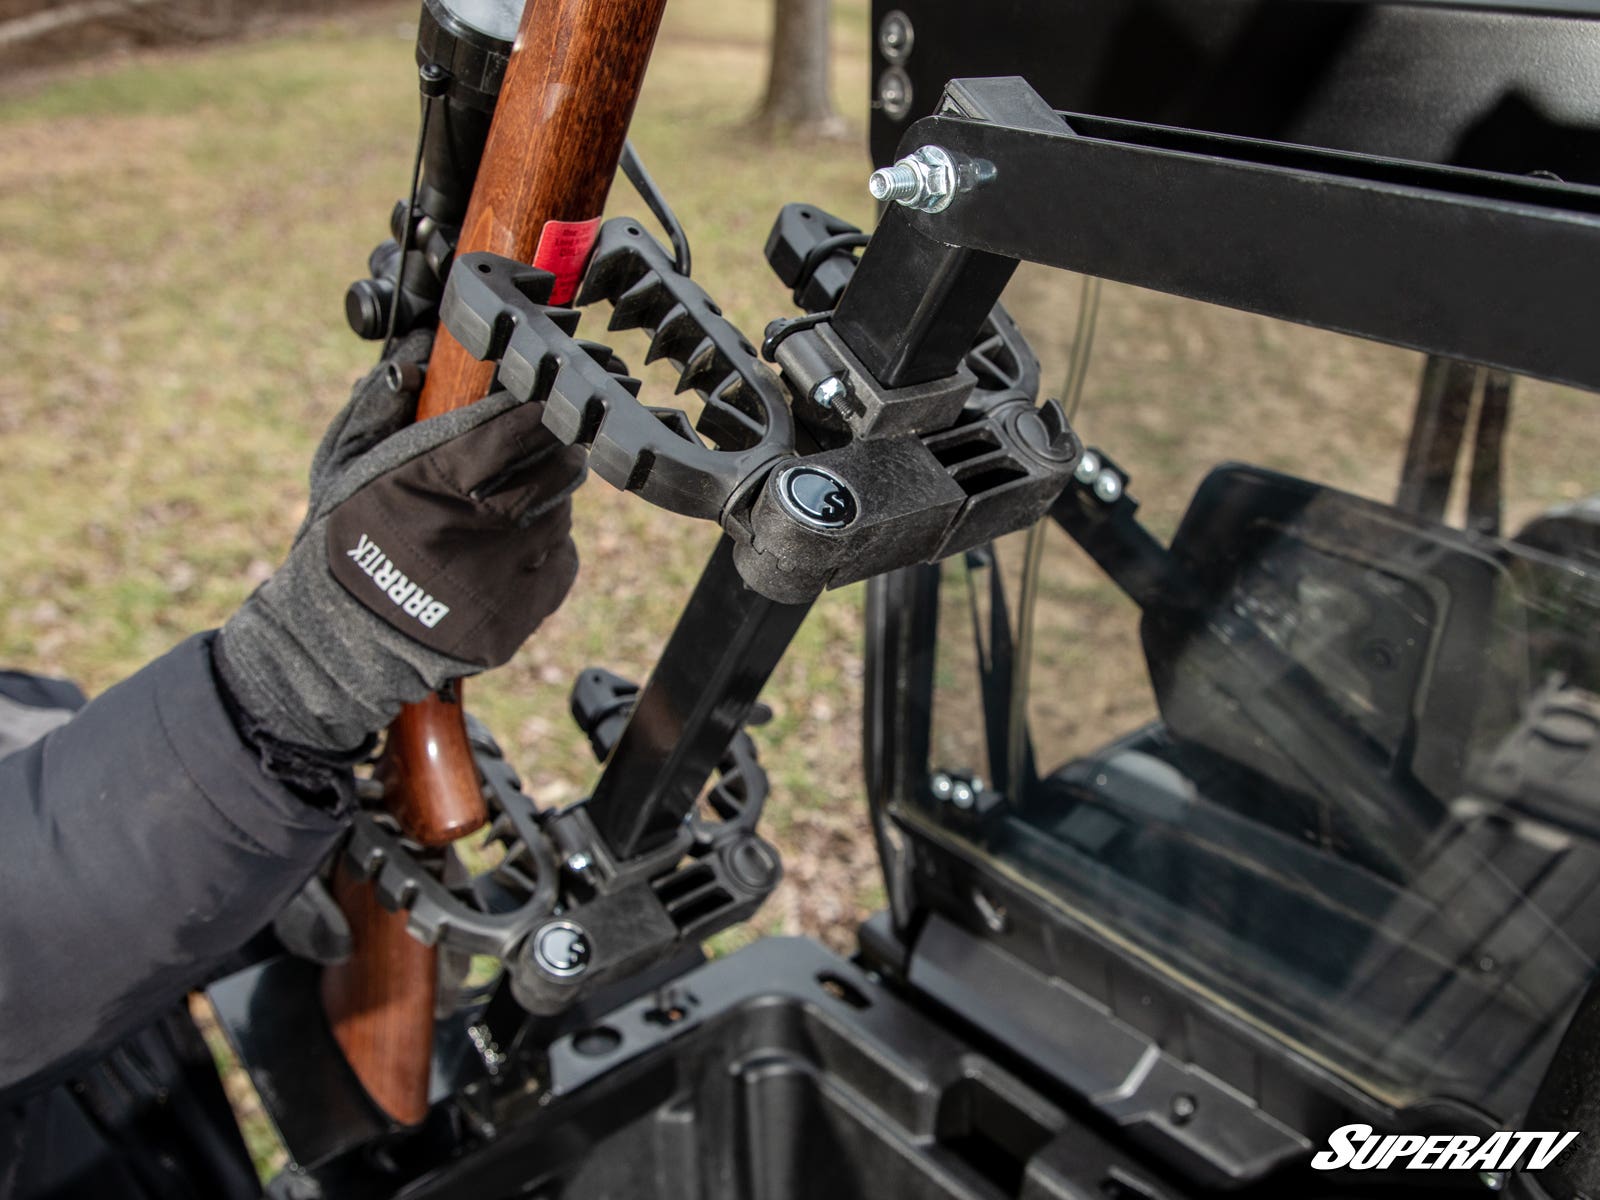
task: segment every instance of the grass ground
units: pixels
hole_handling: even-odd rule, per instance
[[[304,471],[317,437],[372,353],[344,330],[340,301],[404,183],[414,132],[413,6],[401,4],[293,26],[240,44],[64,71],[0,91],[0,332],[8,357],[0,379],[0,662],[72,676],[98,691],[196,630],[218,624],[279,561],[304,507]],[[1378,496],[1392,490],[1419,365],[1417,355],[1108,285],[1080,428],[1128,468],[1153,526],[1170,532],[1204,470],[1221,459],[1253,460]],[[694,238],[696,274],[748,331],[791,309],[759,255],[768,225],[782,202],[804,198],[865,225],[866,5],[859,0],[836,5],[838,103],[857,135],[847,143],[757,146],[738,127],[761,93],[767,6],[748,0],[673,0],[633,134]],[[585,572],[568,604],[510,666],[470,688],[471,703],[501,735],[533,791],[550,804],[581,796],[594,769],[564,710],[571,677],[590,662],[643,677],[710,548],[715,534],[625,499],[597,481],[580,494],[576,523]],[[880,895],[863,815],[859,762],[860,589],[825,596],[767,693],[777,717],[761,738],[774,783],[771,834],[785,853],[788,880],[742,938],[775,931],[816,933],[839,947]],[[1129,611],[1104,583],[1063,547],[1046,576],[1034,712],[1040,741],[1065,746],[1121,729],[1149,705]],[[1600,489],[1592,400],[1541,384],[1522,390],[1508,467],[1515,514]],[[1025,267],[1007,299],[1045,361],[1047,385],[1063,378],[1079,289],[1073,278]],[[973,731],[971,711],[940,711],[952,756]],[[612,207],[643,210],[622,188]]]
[[[75,69],[12,92],[0,102],[0,266],[10,284],[0,300],[0,330],[14,354],[0,382],[0,532],[11,558],[1,586],[0,660],[71,675],[98,691],[194,630],[217,624],[279,561],[303,509],[305,464],[321,430],[373,353],[343,328],[341,300],[405,180],[414,132],[413,9],[399,4],[198,53],[155,55],[109,69]],[[859,117],[864,111],[864,6],[841,6],[838,24],[839,108],[856,116],[856,139],[796,153],[751,144],[736,127],[759,97],[764,63],[765,6],[724,0],[691,0],[671,6],[633,134],[694,237],[697,270],[735,320],[752,330],[792,308],[759,256],[768,224],[784,201],[807,196],[861,222],[869,215]],[[471,689],[473,706],[508,740],[531,786],[553,804],[577,796],[594,768],[564,709],[573,674],[593,662],[642,678],[716,535],[644,507],[594,483],[577,503],[584,578],[563,610],[512,665]],[[774,783],[789,800],[774,813],[776,833],[794,849],[791,886],[763,914],[761,929],[842,928],[874,894],[870,851],[857,833],[858,727],[853,684],[860,678],[859,591],[827,596],[771,690]],[[613,208],[643,207],[621,188]],[[637,343],[618,344],[637,363]]]

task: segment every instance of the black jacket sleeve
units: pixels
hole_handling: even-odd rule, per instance
[[[337,811],[315,806],[262,770],[260,756],[235,730],[212,672],[210,635],[198,635],[94,700],[66,724],[0,762],[0,1101],[33,1089],[95,1056],[162,1013],[272,919],[333,847],[345,824]]]

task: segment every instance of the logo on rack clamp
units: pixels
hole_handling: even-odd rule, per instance
[[[784,471],[777,480],[780,504],[793,516],[812,527],[829,530],[846,528],[856,519],[858,508],[855,497],[844,482],[825,469],[811,466],[794,466]]]
[[[577,925],[567,920],[554,920],[541,927],[534,935],[534,956],[539,966],[548,973],[559,978],[570,978],[581,974],[588,968],[592,953],[592,946],[587,933]]]

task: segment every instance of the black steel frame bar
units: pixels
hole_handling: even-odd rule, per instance
[[[913,228],[945,244],[1049,265],[1588,388],[1600,389],[1600,341],[1592,297],[1600,274],[1600,188],[1397,161],[1064,113],[1059,131],[951,116],[927,117],[908,130],[901,152],[929,143],[996,167],[994,180],[959,195],[943,213],[908,213]]]
[[[673,838],[732,739],[746,723],[759,694],[811,608],[811,603],[782,604],[766,599],[746,586],[734,565],[731,540],[724,535],[707,564],[586,805],[592,821],[612,853],[621,860],[634,857]]]

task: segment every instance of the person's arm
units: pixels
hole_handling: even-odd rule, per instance
[[[351,766],[399,709],[454,680],[505,661],[567,594],[577,569],[570,531],[570,495],[584,475],[584,455],[562,446],[542,427],[542,406],[498,394],[449,415],[412,425],[415,402],[382,367],[361,383],[325,438],[313,464],[309,512],[285,564],[216,634],[194,637],[92,702],[66,724],[0,762],[0,1099],[46,1082],[151,1020],[272,919],[338,842],[354,792]],[[411,338],[400,354],[425,359],[426,338]]]
[[[221,698],[211,665],[212,634],[194,637],[100,696],[64,725],[0,762],[0,1093],[19,1090],[94,1056],[152,1020],[267,923],[329,853],[345,824],[337,803],[319,806],[260,770],[258,753],[236,731]]]

